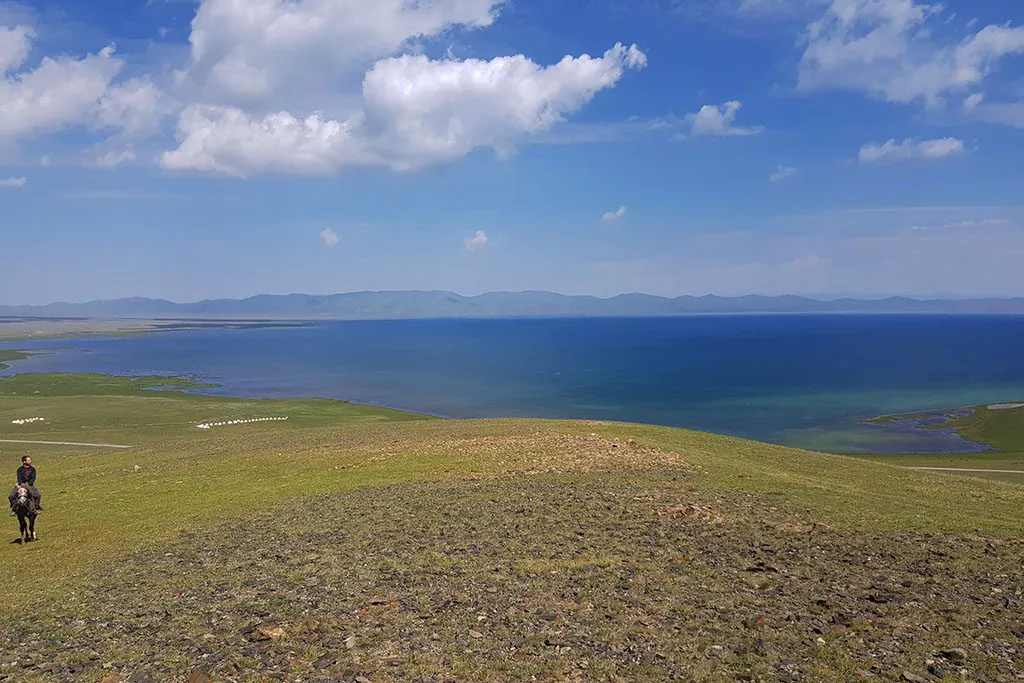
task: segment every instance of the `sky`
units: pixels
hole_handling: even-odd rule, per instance
[[[627,292],[678,295],[802,294],[812,296],[1023,296],[1024,280],[1024,3],[1014,0],[681,0],[64,0],[0,3],[0,304],[32,304],[139,296],[185,301],[273,293],[440,289],[470,295],[491,291],[540,290],[606,296]]]

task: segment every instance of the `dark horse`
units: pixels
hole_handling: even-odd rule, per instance
[[[38,513],[31,493],[31,489],[26,485],[20,485],[17,489],[17,497],[15,501],[14,510],[19,522],[20,532],[21,537],[20,541],[22,544],[37,540],[35,529],[35,522]]]

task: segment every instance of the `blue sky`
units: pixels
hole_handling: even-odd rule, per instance
[[[1024,6],[1015,0],[953,0],[941,6],[910,0],[441,0],[410,7],[401,0],[172,0],[0,3],[0,305],[145,295],[183,301],[271,293],[445,288],[463,293],[532,289],[579,293],[885,295],[1024,296]]]

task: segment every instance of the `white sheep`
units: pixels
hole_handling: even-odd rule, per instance
[[[238,425],[243,424],[251,424],[272,421],[284,421],[289,419],[288,416],[277,416],[275,417],[266,417],[242,419],[237,419],[212,423],[202,423],[197,425],[197,428],[207,430],[214,427]]]

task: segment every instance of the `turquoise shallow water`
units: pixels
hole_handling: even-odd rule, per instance
[[[172,332],[132,338],[65,340],[1,345],[10,348],[36,347],[50,352],[14,364],[8,372],[73,372],[189,374],[220,384],[219,393],[263,397],[329,397],[456,417],[536,417],[608,419],[679,426],[835,452],[942,452],[970,450],[973,446],[946,432],[861,426],[856,421],[869,416],[1024,399],[1024,316],[708,316],[646,319],[552,319],[331,322],[303,328]]]

